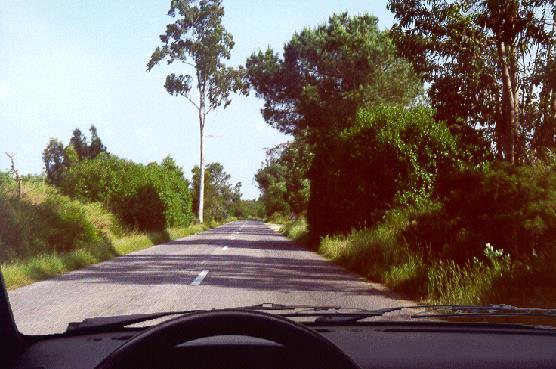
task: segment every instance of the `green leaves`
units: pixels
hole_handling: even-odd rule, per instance
[[[358,107],[384,102],[407,104],[421,91],[421,85],[409,64],[396,57],[394,46],[389,38],[388,32],[379,31],[377,18],[369,15],[350,17],[345,13],[332,15],[327,23],[314,28],[307,28],[293,35],[291,40],[285,45],[282,57],[269,48],[254,54],[246,61],[247,78],[259,97],[266,99],[263,114],[266,122],[284,132],[298,135],[308,130],[309,134],[324,135],[331,135],[350,125]]]
[[[347,232],[353,228],[372,227],[380,221],[388,209],[415,204],[429,197],[439,176],[452,170],[459,162],[455,140],[444,123],[435,121],[433,109],[421,107],[407,108],[389,105],[380,105],[360,110],[353,126],[342,131],[341,135],[321,146],[311,169],[311,196],[309,204],[308,218],[311,231],[315,237],[331,234]]]
[[[230,217],[235,215],[235,211],[240,204],[241,192],[241,181],[233,185],[230,182],[231,176],[225,171],[223,165],[217,162],[207,165],[205,172],[205,186],[204,190],[205,202],[205,215],[207,220],[223,221]],[[199,184],[200,174],[199,167],[195,166],[192,170],[193,176],[192,181],[193,201],[193,208],[194,212],[198,212],[197,202],[199,195]]]
[[[278,145],[267,151],[267,156],[266,160],[256,174],[255,179],[262,194],[261,198],[265,206],[266,215],[271,216],[276,213],[285,216],[289,216],[291,212],[297,216],[303,215],[306,211],[309,198],[310,187],[310,183],[307,178],[313,155],[308,144],[299,138],[292,142]]]
[[[230,93],[242,90],[242,70],[226,67],[221,61],[230,58],[230,52],[234,45],[233,36],[229,34],[221,23],[224,12],[221,0],[173,0],[168,15],[173,18],[177,18],[175,22],[167,25],[165,33],[160,35],[162,45],[156,48],[147,65],[147,72],[164,60],[171,64],[177,61],[186,64],[194,69],[194,73],[177,75],[173,73],[167,76],[164,86],[170,95],[187,97],[199,110],[204,104],[207,99],[209,110],[213,110],[222,105],[226,108],[230,103]],[[200,94],[199,102],[194,102],[190,93],[195,79],[196,88]]]
[[[157,231],[167,227],[185,226],[190,224],[193,217],[191,207],[191,193],[189,189],[189,182],[183,178],[183,172],[170,157],[166,157],[160,165],[153,163],[146,165],[138,164],[104,153],[91,160],[82,161],[69,169],[62,183],[62,190],[65,194],[85,202],[94,201],[100,202],[119,216],[123,223],[130,228],[151,231]]]
[[[392,35],[400,54],[410,60],[425,82],[430,83],[429,95],[432,106],[437,110],[437,118],[445,121],[467,147],[475,151],[476,161],[482,161],[492,146],[499,158],[510,160],[514,155],[523,162],[531,153],[526,152],[532,147],[555,146],[556,136],[553,129],[556,113],[555,108],[550,108],[550,101],[554,88],[550,86],[546,67],[554,57],[555,34],[554,23],[554,0],[523,1],[513,0],[421,0],[415,1],[389,0],[389,8],[395,15],[397,22],[392,28]]]

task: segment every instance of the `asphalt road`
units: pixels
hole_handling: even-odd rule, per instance
[[[238,221],[183,239],[156,246],[44,281],[10,291],[9,296],[18,328],[25,334],[46,334],[64,331],[68,323],[91,317],[179,310],[239,307],[263,303],[333,305],[374,309],[411,303],[396,299],[382,286],[370,283],[327,261],[318,254],[302,249],[261,222],[253,221]]]

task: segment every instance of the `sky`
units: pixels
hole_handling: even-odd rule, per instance
[[[75,127],[86,132],[92,123],[97,127],[99,135],[111,153],[141,163],[158,161],[170,154],[190,177],[191,168],[199,162],[199,130],[196,110],[186,99],[169,95],[163,87],[165,76],[170,73],[183,71],[179,65],[166,66],[164,62],[147,74],[146,64],[153,51],[160,43],[158,36],[173,19],[167,15],[170,0],[101,0],[97,1],[57,0],[0,0],[0,171],[9,169],[9,160],[3,152],[14,153],[17,167],[21,173],[41,174],[43,166],[41,155],[50,137],[61,139],[66,145]],[[394,18],[386,8],[386,0],[224,0],[225,14],[223,24],[234,37],[235,45],[228,65],[241,65],[252,53],[269,45],[276,51],[281,51],[294,32],[326,22],[330,14],[345,11],[352,15],[368,13],[378,16],[381,28],[390,28]],[[265,149],[292,139],[267,125],[259,112],[264,103],[252,93],[249,97],[235,96],[228,109],[220,109],[208,116],[206,131],[206,163],[221,162],[234,183],[241,181],[243,198],[256,198],[260,195],[253,177],[265,158]]]

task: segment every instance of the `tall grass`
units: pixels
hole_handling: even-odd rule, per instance
[[[135,233],[113,238],[108,242],[90,247],[79,248],[65,253],[58,253],[54,252],[44,253],[30,257],[1,264],[0,269],[3,275],[8,289],[13,289],[58,275],[119,256],[150,247],[157,244],[184,237],[206,230],[209,226],[201,224],[196,224],[188,227],[178,228],[172,228],[162,232],[154,232],[146,234]]]
[[[294,240],[300,244],[305,245],[308,241],[308,233],[306,220],[301,218],[296,220],[287,222],[283,224],[281,228],[281,232],[289,238]]]
[[[404,230],[413,223],[413,218],[420,214],[434,209],[439,205],[434,203],[424,203],[417,207],[393,210],[387,213],[382,222],[370,229],[353,230],[350,234],[323,237],[320,241],[318,252],[339,264],[371,280],[383,283],[391,289],[415,300],[425,303],[450,304],[511,304],[519,306],[556,307],[556,254],[540,254],[514,261],[509,255],[489,244],[484,245],[484,254],[463,264],[457,264],[454,260],[437,258],[424,251],[418,254],[407,243],[404,237]],[[307,236],[307,224],[299,220],[284,224],[281,231],[288,237],[294,239]]]

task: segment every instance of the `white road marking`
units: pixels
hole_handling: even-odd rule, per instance
[[[225,251],[226,250],[228,250],[228,246],[225,246],[221,249]]]
[[[196,286],[201,284],[203,280],[206,276],[208,274],[209,270],[203,270],[203,271],[199,273],[199,274],[191,284],[192,286]]]
[[[240,233],[236,231],[235,234],[239,234]]]
[[[232,235],[231,240],[235,240],[235,236],[233,236]]]

